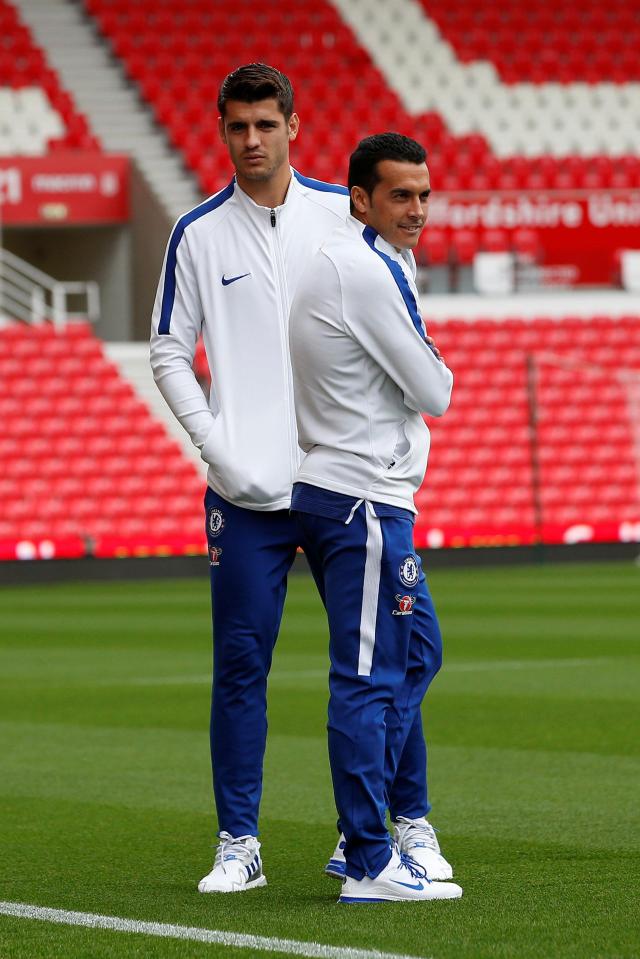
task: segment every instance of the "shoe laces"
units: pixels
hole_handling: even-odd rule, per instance
[[[400,862],[401,866],[407,869],[413,878],[422,879],[429,881],[427,876],[426,869],[419,864],[413,857],[405,853],[400,853]]]
[[[214,868],[221,865],[224,869],[224,862],[231,859],[244,860],[248,861],[254,857],[260,848],[260,844],[256,838],[250,835],[234,837],[226,831],[221,831],[218,835],[220,841],[217,847],[215,857]]]
[[[405,849],[420,848],[426,848],[437,854],[441,853],[438,841],[436,837],[434,827],[426,820],[413,820],[403,817],[398,817],[396,821],[400,833],[402,837],[402,842]]]

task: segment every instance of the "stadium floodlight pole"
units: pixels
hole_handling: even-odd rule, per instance
[[[529,435],[529,444],[532,480],[532,495],[534,515],[535,541],[536,552],[539,560],[544,562],[543,509],[541,491],[541,475],[539,450],[537,389],[538,371],[536,356],[529,351],[526,355],[527,375],[527,388]]]

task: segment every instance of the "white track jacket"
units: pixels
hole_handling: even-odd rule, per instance
[[[430,443],[429,431],[421,414],[442,415],[449,405],[454,375],[426,344],[415,284],[415,262],[411,252],[399,253],[371,228],[350,216],[345,225],[335,231],[316,253],[298,287],[291,310],[290,337],[299,441],[306,454],[295,481],[415,511],[413,495],[424,479]]]
[[[288,339],[289,304],[303,270],[326,237],[348,216],[349,200],[346,188],[311,180],[294,171],[284,204],[272,210],[259,206],[232,181],[227,187],[179,219],[171,234],[157,293],[152,322],[151,361],[154,378],[167,403],[199,449],[208,467],[208,484],[224,499],[242,507],[266,511],[289,508],[293,477],[302,458],[297,441]],[[191,370],[197,341],[202,332],[212,380],[208,402]]]

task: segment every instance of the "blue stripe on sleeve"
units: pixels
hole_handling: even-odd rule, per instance
[[[421,316],[419,312],[415,298],[400,264],[395,261],[389,256],[375,247],[375,241],[378,234],[371,226],[367,225],[363,231],[362,236],[370,247],[387,265],[397,285],[405,303],[413,324],[422,339],[426,339]]]
[[[341,185],[328,183],[318,180],[306,177],[294,170],[293,174],[300,184],[314,190],[321,192],[335,193],[345,195],[349,195],[349,189]]]
[[[221,191],[180,218],[175,227],[169,243],[165,272],[161,310],[158,333],[165,335],[170,333],[170,322],[175,299],[177,250],[185,230],[194,221],[219,207],[234,194],[235,178]]]

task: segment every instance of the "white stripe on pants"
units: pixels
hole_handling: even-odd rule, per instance
[[[366,522],[367,530],[366,555],[360,625],[360,639],[358,669],[358,675],[367,676],[371,674],[372,662],[375,644],[382,550],[383,544],[381,525],[371,504],[366,501]]]

